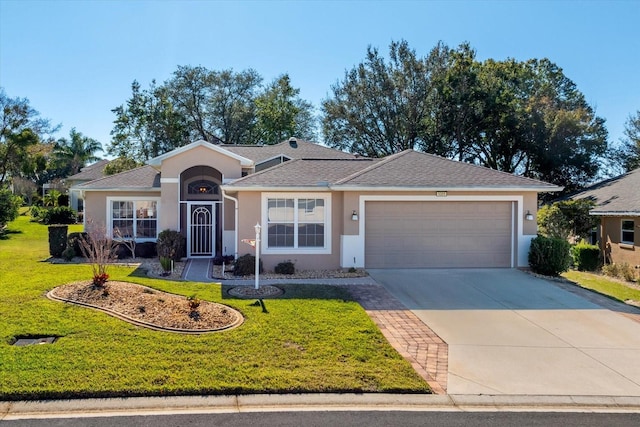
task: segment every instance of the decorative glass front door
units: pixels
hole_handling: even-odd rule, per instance
[[[188,257],[210,257],[214,255],[215,247],[215,211],[213,203],[188,203],[188,210],[189,214],[188,219]]]

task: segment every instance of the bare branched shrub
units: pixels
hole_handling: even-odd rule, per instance
[[[131,257],[135,258],[136,243],[135,238],[130,237],[126,237],[118,227],[115,227],[113,231],[116,242],[126,247],[129,252]]]
[[[97,287],[104,287],[107,280],[108,280],[107,267],[114,259],[114,240],[108,236],[104,227],[90,227],[88,232],[84,235],[80,235],[79,243],[83,256],[87,258],[92,267],[93,275],[93,279],[92,284]]]

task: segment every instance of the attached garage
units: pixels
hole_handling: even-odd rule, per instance
[[[367,201],[365,207],[365,268],[466,268],[489,267],[512,267],[514,238],[513,231],[514,226],[513,201]]]

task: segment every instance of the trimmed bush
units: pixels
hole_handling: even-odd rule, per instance
[[[579,243],[570,249],[574,267],[580,271],[597,271],[600,265],[600,250],[599,246],[588,244],[584,240]]]
[[[213,258],[213,264],[216,265],[228,264],[233,262],[234,260],[234,256],[232,255],[227,255],[223,256],[217,256]]]
[[[168,258],[178,262],[182,257],[186,256],[186,238],[176,230],[163,230],[158,236],[156,248],[158,256]]]
[[[112,250],[112,253],[115,258],[119,260],[123,259],[132,258],[132,254],[131,250],[127,245],[127,244],[120,242],[114,242],[114,246]]]
[[[75,211],[67,206],[58,206],[60,207],[55,207],[48,210],[44,210],[42,213],[42,220],[45,225],[58,224],[75,224],[77,219],[77,215]]]
[[[135,253],[136,257],[145,258],[153,258],[157,256],[156,243],[154,242],[142,242],[136,244],[135,249]]]
[[[563,272],[567,271],[571,263],[570,246],[566,240],[560,239],[543,237],[539,235],[531,241],[531,245],[528,257],[529,264],[532,270],[537,273],[550,276],[556,276]]]
[[[51,225],[48,227],[49,243],[49,252],[52,257],[60,258],[67,246],[67,237],[68,225]]]
[[[85,232],[73,232],[68,235],[67,240],[67,246],[73,249],[74,253],[74,256],[78,257],[82,257],[84,256],[81,249],[80,243],[80,239],[86,239],[89,235]]]
[[[285,261],[280,263],[275,266],[274,271],[277,274],[291,275],[295,274],[295,267],[293,262],[289,261]]]
[[[62,256],[65,260],[70,261],[75,257],[75,252],[73,248],[74,247],[69,246],[68,245],[62,253]]]
[[[247,276],[255,274],[255,256],[250,254],[246,254],[235,260],[234,265],[234,269],[233,274],[236,276]],[[259,268],[259,272],[262,273],[263,271],[263,267],[262,260],[260,260]]]

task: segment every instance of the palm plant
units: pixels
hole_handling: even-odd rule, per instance
[[[69,135],[69,139],[63,137],[57,141],[54,151],[55,158],[60,164],[62,168],[67,169],[69,175],[77,174],[87,163],[101,160],[94,154],[102,150],[101,143],[94,139],[85,136],[74,128],[72,128]]]

